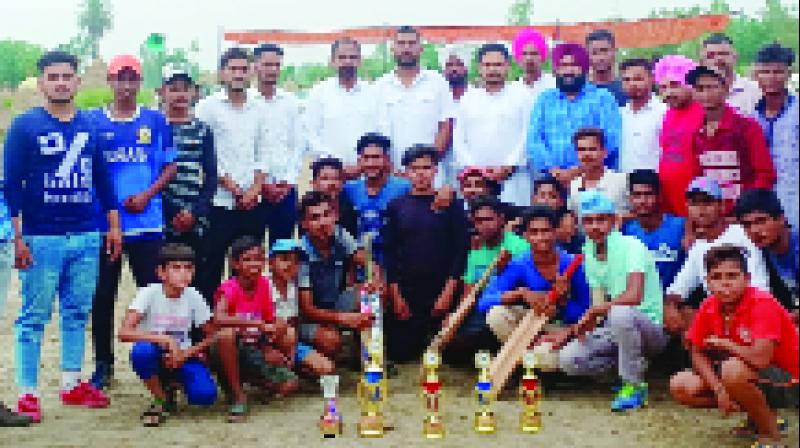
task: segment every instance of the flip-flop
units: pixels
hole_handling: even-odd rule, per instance
[[[165,419],[164,410],[163,406],[158,404],[152,403],[143,413],[140,418],[142,423],[145,427],[158,427],[163,423]]]
[[[247,405],[244,403],[237,403],[230,406],[228,416],[228,423],[238,423],[243,422],[247,414]]]

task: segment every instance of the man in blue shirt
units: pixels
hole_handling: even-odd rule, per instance
[[[800,294],[800,239],[797,231],[787,225],[787,220],[780,201],[776,193],[765,189],[752,189],[743,193],[737,201],[734,211],[740,223],[744,228],[749,239],[762,251],[767,267],[770,291],[792,315],[796,325],[798,321],[798,298]]]
[[[16,380],[21,392],[17,410],[39,422],[42,414],[37,390],[41,348],[45,324],[50,320],[55,295],[59,296],[59,312],[61,327],[62,404],[106,408],[111,400],[91,385],[80,381],[85,342],[85,329],[97,281],[101,243],[99,210],[108,211],[108,230],[105,242],[105,252],[113,260],[119,257],[122,236],[112,188],[108,184],[106,163],[97,143],[95,129],[89,114],[76,109],[74,99],[80,81],[77,72],[77,57],[54,50],[43,55],[38,62],[40,88],[46,100],[45,106],[33,108],[15,119],[7,134],[4,150],[6,190],[9,211],[14,227],[15,266],[20,270],[22,304],[15,326]]]
[[[119,208],[123,238],[123,250],[127,256],[137,287],[141,288],[160,281],[156,276],[158,256],[164,238],[164,217],[161,192],[175,175],[177,168],[173,162],[174,154],[171,131],[164,116],[158,111],[138,106],[136,100],[142,81],[142,69],[138,60],[129,54],[112,58],[108,70],[108,81],[113,93],[113,102],[108,108],[93,111],[93,118],[97,126],[98,145],[108,167],[109,181],[113,187],[115,204]],[[113,325],[114,307],[122,266],[121,259],[101,263],[92,316],[92,331],[95,353],[96,370],[90,382],[98,389],[104,389],[113,373]]]
[[[549,172],[565,185],[578,175],[577,156],[572,140],[575,131],[584,127],[593,127],[603,129],[605,136],[605,146],[609,153],[605,163],[608,168],[616,168],[621,128],[621,119],[617,103],[612,94],[606,90],[587,83],[587,75],[589,68],[589,58],[585,49],[578,44],[566,43],[556,47],[553,52],[552,59],[556,74],[557,88],[544,91],[535,104],[530,119],[527,141],[528,158],[534,167],[534,173]]]
[[[622,226],[621,231],[624,235],[634,236],[644,243],[650,251],[655,261],[663,289],[671,285],[685,258],[682,242],[684,236],[686,220],[663,211],[659,201],[660,191],[660,181],[657,173],[651,170],[636,170],[629,175],[629,200],[634,218],[628,221]]]

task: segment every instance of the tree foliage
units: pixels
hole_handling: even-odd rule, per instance
[[[23,81],[28,78],[37,74],[37,68],[36,64],[43,51],[42,47],[24,41],[6,40],[0,40],[0,87],[15,88]]]
[[[97,58],[99,54],[99,44],[101,39],[106,32],[112,28],[113,22],[113,16],[107,0],[83,0],[81,4],[81,10],[78,16],[78,24],[85,37],[90,52],[89,56],[93,59]]]
[[[506,21],[509,25],[518,26],[530,25],[533,14],[533,0],[514,0],[508,11]]]

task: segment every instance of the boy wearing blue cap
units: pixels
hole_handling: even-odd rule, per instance
[[[573,328],[575,338],[564,347],[560,354],[560,368],[569,375],[596,375],[616,367],[623,383],[611,405],[612,412],[639,408],[647,404],[648,387],[644,380],[646,358],[657,354],[666,346],[667,338],[662,328],[662,291],[654,260],[646,246],[635,237],[623,235],[614,229],[616,212],[613,202],[603,193],[588,189],[580,194],[581,219],[587,238],[582,250],[585,257],[584,270],[595,302]],[[605,321],[598,326],[601,317]]]

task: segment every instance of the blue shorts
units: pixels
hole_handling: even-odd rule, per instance
[[[217,387],[206,365],[196,359],[187,359],[181,367],[172,372],[180,382],[187,397],[189,404],[201,406],[211,406],[217,399]],[[147,380],[166,371],[162,363],[165,351],[157,345],[150,342],[136,342],[131,350],[130,357],[132,368],[140,379]]]
[[[295,356],[295,363],[298,364],[302,363],[313,351],[312,347],[301,342],[298,342],[296,349]]]

